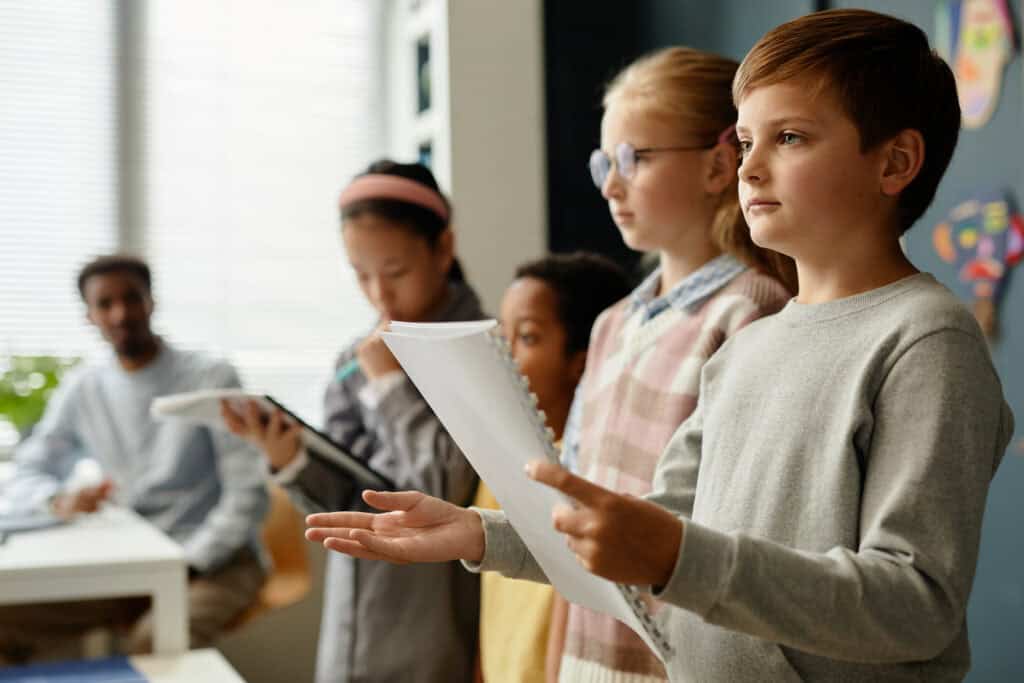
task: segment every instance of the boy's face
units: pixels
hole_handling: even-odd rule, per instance
[[[581,351],[569,354],[566,347],[567,332],[559,317],[556,294],[550,286],[541,280],[527,277],[516,280],[505,292],[501,306],[501,328],[511,347],[512,355],[529,381],[531,390],[537,395],[540,408],[550,415],[563,414],[571,403],[582,370],[585,352]]]
[[[754,88],[739,102],[737,132],[744,155],[739,172],[739,193],[742,209],[755,243],[805,261],[827,262],[843,252],[844,247],[857,247],[888,221],[893,199],[882,194],[879,183],[885,167],[884,152],[879,149],[861,153],[859,132],[828,88],[813,96],[813,82],[793,80]]]

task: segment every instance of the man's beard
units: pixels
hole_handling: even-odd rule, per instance
[[[118,356],[125,358],[134,359],[144,356],[153,348],[154,341],[152,335],[141,331],[126,336],[119,344],[115,345],[115,350]]]

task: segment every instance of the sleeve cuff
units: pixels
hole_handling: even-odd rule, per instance
[[[376,409],[381,402],[406,378],[403,372],[396,370],[369,380],[359,391],[357,395],[359,400],[367,409],[372,410]]]
[[[271,477],[274,482],[281,486],[285,486],[294,482],[298,477],[302,470],[306,468],[309,463],[309,458],[306,448],[301,448],[293,459],[284,467],[275,471],[271,470]]]
[[[665,587],[654,587],[651,594],[657,599],[694,612],[704,618],[720,600],[735,565],[739,541],[733,536],[684,520],[684,530],[676,565]]]
[[[485,541],[484,556],[480,562],[461,561],[466,570],[476,573],[487,571],[497,571],[507,576],[513,577],[521,571],[525,560],[526,547],[507,519],[503,511],[471,507],[481,518]]]

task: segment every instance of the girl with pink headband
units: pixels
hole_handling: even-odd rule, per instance
[[[477,487],[476,475],[378,335],[383,325],[390,320],[419,322],[476,320],[486,317],[456,258],[450,224],[451,208],[427,167],[381,159],[356,178],[340,193],[339,205],[345,251],[365,297],[380,314],[379,326],[341,352],[325,397],[326,433],[403,489],[415,489],[460,505],[469,504]],[[332,553],[328,560],[316,672],[316,683],[411,680],[429,682],[471,681],[479,611],[479,581],[453,562],[401,567],[359,560]],[[299,444],[299,430],[278,412],[264,425],[255,409],[244,415],[225,410],[225,417],[235,432],[262,448],[275,478],[305,512],[366,509],[352,481],[308,455]]]

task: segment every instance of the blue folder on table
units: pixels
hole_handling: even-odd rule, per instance
[[[125,656],[93,660],[80,660],[48,664],[41,664],[4,668],[0,668],[0,683],[147,683],[147,679],[133,667]]]

